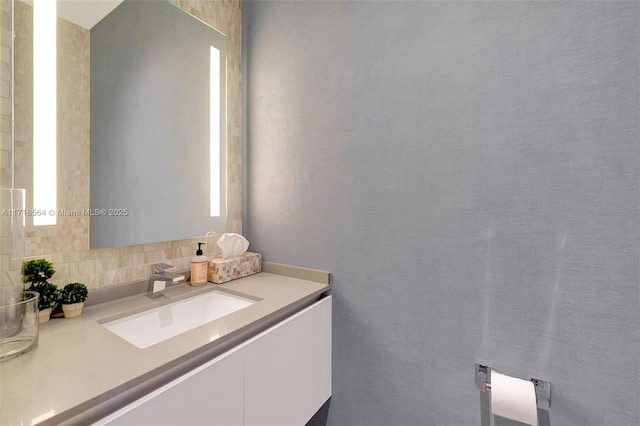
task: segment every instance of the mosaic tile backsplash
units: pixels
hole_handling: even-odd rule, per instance
[[[216,245],[217,235],[183,240],[108,249],[89,250],[89,218],[80,216],[59,216],[56,226],[34,227],[27,217],[26,242],[27,259],[43,257],[55,264],[56,273],[51,281],[59,286],[74,281],[79,281],[94,289],[145,279],[149,276],[150,264],[158,262],[168,263],[185,270],[189,268],[189,260],[195,253],[198,240],[205,243],[205,254],[212,257],[221,255]],[[89,31],[63,20],[58,21],[58,207],[71,210],[89,208],[89,195]],[[228,194],[227,231],[241,233],[241,180],[242,176],[241,127],[242,114],[241,99],[241,5],[239,0],[219,1],[177,0],[171,2],[228,36],[228,89],[228,138]],[[14,80],[15,138],[13,153],[15,160],[14,178],[16,187],[27,189],[27,209],[31,208],[32,178],[32,96],[32,8],[20,2],[15,2],[15,51],[21,53],[16,55]],[[3,284],[9,280],[18,285],[21,279],[20,269],[24,259],[12,259],[6,247],[2,247],[0,258]],[[3,31],[7,30],[4,18]]]

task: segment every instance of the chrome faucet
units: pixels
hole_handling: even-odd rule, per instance
[[[147,297],[154,298],[163,296],[165,290],[168,285],[174,284],[186,281],[186,277],[185,274],[176,273],[174,266],[163,263],[151,265],[151,276],[149,279],[148,284]]]

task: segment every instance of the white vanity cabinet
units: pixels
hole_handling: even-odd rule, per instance
[[[244,425],[251,426],[303,426],[326,401],[331,395],[331,297],[328,297],[285,320],[248,342],[245,351]]]
[[[195,369],[96,423],[96,425],[200,425],[303,426],[331,395],[331,308],[332,300],[329,296],[304,309],[220,356]]]
[[[244,355],[242,351],[236,348],[195,369],[96,423],[96,425],[140,425],[196,425],[229,426],[243,424],[243,369]]]

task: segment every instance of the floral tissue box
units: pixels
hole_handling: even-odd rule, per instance
[[[208,281],[219,284],[257,273],[261,271],[261,253],[245,252],[244,254],[234,257],[226,259],[209,259]]]

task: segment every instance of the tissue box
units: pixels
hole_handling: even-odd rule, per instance
[[[240,278],[257,273],[261,271],[261,253],[246,252],[242,255],[227,259],[209,259],[208,281],[219,284],[235,279]]]

